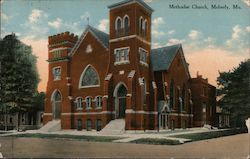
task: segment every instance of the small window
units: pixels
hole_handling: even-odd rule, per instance
[[[82,104],[82,100],[84,100],[80,97],[76,98],[76,108],[78,109],[82,109],[83,108]]]
[[[115,64],[122,63],[128,63],[129,61],[129,48],[128,47],[126,48],[115,49]]]
[[[92,127],[92,123],[90,119],[87,119],[86,124],[86,129],[87,131],[91,131]]]
[[[129,18],[126,14],[126,16],[124,16],[124,26],[125,36],[127,36],[129,32]]]
[[[118,16],[115,23],[116,37],[120,37],[122,32],[122,19],[119,17]]]
[[[143,17],[140,17],[139,22],[139,34],[142,35],[143,27]]]
[[[102,128],[102,120],[101,119],[97,119],[96,122],[96,131],[100,131]]]
[[[207,110],[206,105],[206,103],[203,103],[202,106],[202,112],[205,113],[206,113],[206,108]]]
[[[57,67],[53,68],[53,74],[54,80],[60,80],[61,78],[61,68],[60,67]]]
[[[87,53],[91,53],[93,50],[91,45],[89,45],[91,44],[87,45],[85,52]]]
[[[61,58],[61,50],[56,50],[52,52],[53,58]]]
[[[91,109],[92,99],[91,97],[86,97],[86,109]]]
[[[96,99],[96,108],[101,108],[102,106],[102,97],[101,96],[97,96]]]
[[[147,35],[147,29],[148,25],[147,24],[147,20],[145,20],[144,23],[144,27],[143,34],[145,38]]]
[[[147,56],[148,52],[145,50],[141,48],[139,48],[139,50],[140,62],[144,64],[147,64]]]
[[[146,81],[143,77],[144,90],[144,104],[148,103],[147,102],[147,88]]]

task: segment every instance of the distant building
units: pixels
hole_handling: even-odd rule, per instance
[[[192,93],[191,86],[192,82],[181,44],[155,49],[151,49],[151,16],[153,9],[140,0],[126,0],[109,6],[110,28],[109,35],[93,27],[88,25],[80,38],[68,32],[55,35],[48,37],[48,53],[49,71],[45,104],[44,123],[54,120],[61,120],[61,127],[64,129],[85,129],[89,130],[94,129],[99,131],[107,125],[111,120],[124,119],[126,130],[165,129],[184,128],[193,127],[195,114],[192,99],[200,100],[201,96],[199,93]],[[210,123],[211,118],[206,118],[204,123]],[[208,105],[211,100],[207,99]],[[197,111],[198,115],[202,112]],[[205,85],[210,88],[209,84]]]
[[[193,103],[194,120],[194,126],[197,127],[202,126],[207,124],[208,125],[216,126],[215,120],[216,108],[216,87],[213,86],[208,83],[208,79],[201,78],[203,77],[197,73],[197,77],[196,78],[192,78],[191,83],[191,87]]]

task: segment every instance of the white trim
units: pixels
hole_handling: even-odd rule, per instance
[[[61,102],[63,98],[62,95],[62,94],[59,89],[55,89],[51,95],[51,102],[53,102],[53,100],[54,96],[57,91],[59,92],[61,97]]]
[[[104,95],[103,98],[108,98],[108,95]]]
[[[118,20],[122,21],[121,22],[121,30],[123,27],[123,19],[119,16],[118,16],[115,21],[115,28],[116,32],[118,28],[117,29],[118,25]]]
[[[52,71],[53,81],[57,81],[61,80],[62,70],[61,66],[56,66],[52,68]],[[54,70],[58,68],[60,68],[60,79],[55,79],[54,74]]]
[[[85,98],[85,102],[86,104],[85,109],[88,110],[92,109],[92,98],[94,97],[90,96],[86,96]],[[87,106],[87,98],[90,98],[90,107]]]
[[[88,64],[84,69],[82,73],[81,74],[78,87],[79,89],[84,88],[99,87],[100,87],[100,77],[98,72],[95,68],[95,67],[92,66],[94,65]],[[81,85],[82,81],[82,79],[86,71],[89,67],[92,67],[92,70],[93,68],[98,77],[99,84],[95,85],[91,85],[83,86]]]
[[[92,115],[107,114],[115,114],[115,111],[103,111],[99,112],[83,112],[69,113],[61,113],[61,115],[66,115],[64,116],[71,115]]]
[[[115,60],[114,65],[116,65],[126,64],[130,63],[129,58],[130,51],[130,47],[128,46],[124,47],[122,47],[114,49],[114,56],[115,58],[114,62]],[[127,60],[120,61],[116,61],[116,55],[119,50],[128,50],[128,55]],[[125,60],[125,56],[124,54],[124,58]]]
[[[136,111],[132,109],[126,109],[125,113],[128,114],[152,114],[156,115],[159,113],[156,111],[148,111],[140,110]]]
[[[116,86],[113,93],[113,97],[116,97],[117,96],[117,92],[120,86],[123,85],[125,85],[123,86],[127,89],[125,90],[128,90],[128,88],[124,82],[119,82]]]
[[[43,116],[52,116],[54,114],[52,113],[43,113]]]
[[[59,47],[61,48],[56,48],[49,51],[49,53],[51,53],[55,51],[60,51],[70,49],[72,48],[66,47]]]
[[[190,117],[193,117],[195,115],[191,114],[186,114],[180,113],[182,114],[174,113],[169,113],[169,115],[176,116]]]
[[[110,39],[109,41],[110,43],[113,42],[121,41],[133,38],[136,38],[138,36],[136,35],[128,35],[130,36],[118,37],[120,38]]]
[[[123,20],[123,27],[125,30],[125,19],[127,16],[128,20],[128,27],[131,27],[130,26],[130,19],[128,15],[126,15],[128,14],[124,15]],[[130,28],[128,28],[128,29],[129,29]]]

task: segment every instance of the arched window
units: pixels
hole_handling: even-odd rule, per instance
[[[119,17],[117,17],[115,23],[116,36],[118,37],[121,36],[122,30],[122,19]]]
[[[92,87],[96,87],[100,86],[100,82],[98,74],[94,68],[90,65],[88,65],[84,70],[80,78],[79,85],[80,88]]]
[[[174,83],[173,78],[170,83],[170,108],[173,108],[174,106],[174,98],[175,100],[174,95]]]
[[[102,97],[100,96],[96,96],[96,108],[101,108],[102,106]]]
[[[143,25],[143,17],[140,17],[139,22],[139,34],[142,35]]]
[[[92,98],[91,97],[87,97],[85,98],[86,104],[86,109],[91,109],[92,102]]]
[[[148,28],[147,20],[144,21],[144,25],[143,36],[146,37],[147,35],[147,26]]]
[[[129,33],[129,17],[126,15],[125,15],[123,20],[124,20],[123,24],[124,22],[124,27],[125,35],[126,37]]]
[[[147,97],[146,99],[147,95],[147,88],[146,81],[143,77],[144,90],[144,103],[145,105],[147,101]]]
[[[83,100],[82,97],[77,97],[75,102],[76,106],[76,109],[82,109],[83,108],[82,103]]]
[[[183,84],[182,93],[182,110],[185,110],[186,108],[186,88],[185,84]]]

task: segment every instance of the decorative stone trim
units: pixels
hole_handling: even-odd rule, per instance
[[[155,115],[159,113],[156,111],[147,111],[141,110],[135,111],[132,109],[126,109],[125,113],[128,114],[155,114]]]

